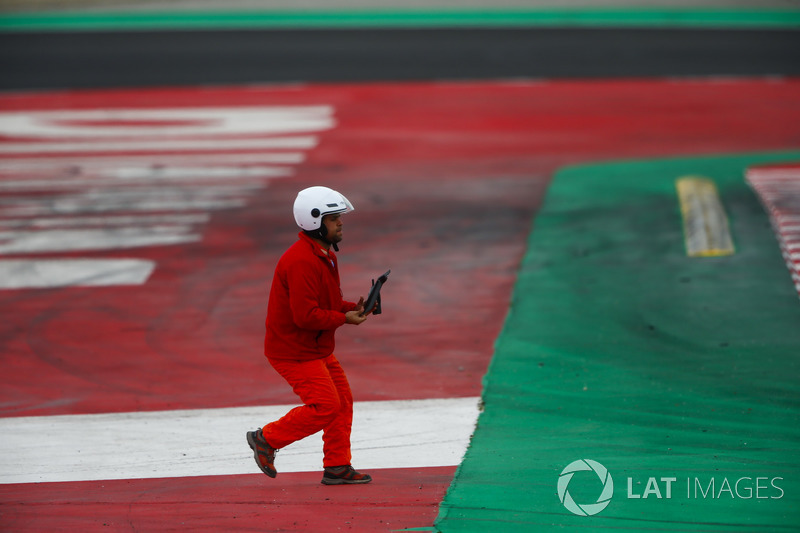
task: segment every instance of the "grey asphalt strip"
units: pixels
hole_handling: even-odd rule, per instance
[[[583,78],[688,76],[755,76],[800,74],[800,31],[788,30],[687,29],[463,28],[433,29],[370,29],[141,31],[46,32],[0,33],[0,90],[133,87],[235,83],[397,81],[441,79],[523,78]]]

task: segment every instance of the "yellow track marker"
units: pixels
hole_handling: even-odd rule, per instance
[[[714,182],[710,179],[698,176],[684,176],[676,180],[676,186],[680,204],[683,221],[684,235],[687,255],[691,257],[710,257],[731,255],[735,252],[729,228],[728,219],[719,197],[718,190]]]

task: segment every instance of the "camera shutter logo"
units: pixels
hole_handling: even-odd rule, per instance
[[[592,516],[602,511],[609,503],[613,495],[613,481],[611,476],[607,469],[598,462],[588,459],[581,459],[570,463],[560,474],[557,487],[559,499],[564,506],[571,512],[580,516]],[[568,486],[575,473],[581,471],[593,471],[598,477],[603,485],[603,488],[596,502],[581,504],[575,502],[568,491]]]

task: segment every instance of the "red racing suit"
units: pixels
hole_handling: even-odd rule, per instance
[[[345,313],[357,308],[357,304],[342,299],[337,259],[333,251],[324,252],[317,242],[300,231],[298,241],[287,250],[278,262],[272,283],[267,312],[264,351],[271,365],[292,387],[304,404],[289,411],[283,418],[262,427],[263,438],[273,447],[278,449],[322,430],[323,434],[324,467],[350,465],[350,438],[353,409],[352,394],[345,374],[333,353],[335,346],[334,331],[346,322]]]
[[[356,304],[342,299],[337,259],[332,249],[325,255],[319,244],[300,231],[298,241],[287,250],[278,262],[272,284],[266,317],[265,355],[271,359],[312,360],[327,357],[333,353],[335,346],[334,335],[336,329],[345,323],[345,312],[356,309]]]

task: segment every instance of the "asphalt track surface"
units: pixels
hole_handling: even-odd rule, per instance
[[[286,82],[336,82],[488,79],[509,78],[589,78],[671,76],[763,76],[800,74],[800,31],[785,29],[718,29],[714,30],[655,28],[516,28],[364,29],[353,28],[290,30],[268,29],[173,31],[28,32],[0,34],[0,90],[174,86]]]

